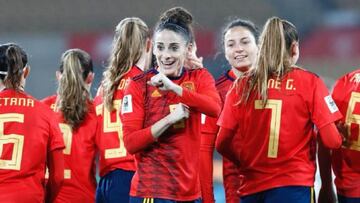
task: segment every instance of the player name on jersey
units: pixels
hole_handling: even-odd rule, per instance
[[[0,106],[19,106],[30,107],[34,107],[34,100],[30,98],[18,98],[2,97],[4,98],[0,98]]]
[[[281,79],[269,79],[268,82],[268,88],[271,89],[281,89],[282,83]],[[287,79],[286,81],[282,81],[284,82],[285,82],[285,89],[288,90],[296,90],[296,88],[294,86],[294,80],[292,79]]]

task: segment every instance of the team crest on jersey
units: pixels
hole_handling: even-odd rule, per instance
[[[121,110],[122,114],[129,113],[133,112],[132,101],[132,96],[130,95],[125,95],[123,99],[122,104]]]
[[[360,73],[356,73],[350,80],[350,82],[359,83],[360,81]]]
[[[152,92],[151,97],[161,97],[162,96],[160,92],[156,89]]]
[[[333,113],[339,110],[338,109],[338,108],[336,104],[332,98],[331,95],[329,95],[324,98],[324,99],[331,113]]]
[[[183,87],[191,91],[195,91],[195,86],[193,82],[184,82],[180,85]]]

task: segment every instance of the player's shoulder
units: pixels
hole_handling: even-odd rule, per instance
[[[292,73],[293,75],[298,77],[301,78],[308,79],[306,78],[312,79],[321,78],[317,74],[302,67],[297,66],[293,66],[295,67],[292,67]]]
[[[45,104],[50,105],[56,102],[57,95],[55,94],[50,96],[49,96],[42,99],[39,101]]]
[[[151,68],[151,69],[145,71],[140,73],[140,74],[137,75],[132,78],[132,81],[137,82],[137,83],[142,81],[145,80],[145,81],[158,73],[158,72],[155,68]]]
[[[230,73],[229,75],[230,70],[227,70],[218,77],[215,82],[216,87],[223,86],[224,84],[233,83],[235,80],[235,78],[231,77]]]
[[[356,69],[356,70],[349,72],[343,75],[339,78],[338,77],[337,83],[341,82],[344,83],[359,83],[360,81],[360,69]]]
[[[134,65],[129,71],[126,75],[126,76],[131,77],[131,78],[136,76],[142,74],[144,71],[139,68],[138,66]]]

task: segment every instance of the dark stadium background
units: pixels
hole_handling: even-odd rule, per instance
[[[30,55],[29,64],[31,68],[31,75],[27,82],[26,90],[39,99],[54,93],[56,88],[55,73],[59,64],[59,59],[62,52],[69,48],[82,48],[91,54],[95,62],[96,79],[92,88],[93,95],[101,78],[101,74],[106,63],[115,26],[122,18],[130,16],[137,16],[143,19],[149,26],[153,27],[160,13],[165,10],[174,6],[183,6],[194,14],[196,33],[196,40],[198,44],[198,55],[204,57],[204,64],[212,73],[216,77],[227,68],[221,49],[221,29],[225,22],[236,16],[254,21],[260,28],[269,16],[277,16],[288,19],[296,25],[300,34],[300,60],[298,64],[320,75],[330,88],[335,79],[341,75],[354,69],[360,67],[360,0],[251,0],[247,1],[241,0],[154,0],[148,1],[126,0],[78,0],[70,1],[60,0],[56,1],[42,0],[0,0],[0,43],[13,42],[19,43]],[[220,156],[216,153],[214,163],[215,193],[217,202],[225,202],[221,181],[221,165]]]

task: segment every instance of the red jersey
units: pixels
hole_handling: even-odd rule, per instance
[[[50,107],[53,111],[55,111],[56,103],[57,95],[53,95],[42,99],[41,102],[45,104]]]
[[[236,165],[232,162],[224,157],[223,158],[223,183],[225,191],[226,202],[230,203],[234,202],[238,203],[240,200],[239,196],[237,195],[237,191],[240,186],[240,181],[241,181],[239,172]],[[233,83],[236,79],[236,76],[232,70],[228,70],[216,80],[216,88],[220,96],[222,103],[226,102],[225,101],[226,95]],[[205,116],[205,120],[203,121],[202,128],[202,133],[204,137],[207,134],[217,134],[218,130],[218,126],[216,124],[218,118],[208,117]]]
[[[218,78],[216,81],[216,88],[220,96],[222,104],[224,103],[225,99],[227,93],[234,81],[235,81],[236,77],[232,70],[229,70]],[[216,124],[217,120],[217,118],[216,118],[205,116],[202,121],[201,130],[202,133],[213,133],[211,134],[217,133],[219,128],[218,127]]]
[[[263,105],[259,95],[253,93],[246,104],[234,105],[241,97],[244,85],[249,78],[244,78],[239,85],[239,92],[235,87],[231,90],[226,99],[224,108],[218,122],[221,127],[232,130],[236,132],[231,146],[237,159],[240,163],[239,170],[244,176],[239,192],[241,196],[252,194],[269,189],[284,186],[313,186],[315,171],[315,153],[313,150],[313,144],[316,139],[313,132],[314,124],[320,129],[325,126],[341,118],[341,114],[338,110],[322,80],[314,74],[299,68],[294,68],[293,70],[284,75],[282,79],[271,78],[268,82],[268,100],[266,105]]]
[[[25,92],[17,92],[8,88],[0,92],[0,185],[0,198],[1,202],[40,202],[44,202],[44,188],[47,153],[57,149],[62,149],[64,145],[58,125],[53,117],[54,113],[45,105],[36,100]]]
[[[341,112],[344,116],[343,120],[350,127],[349,132],[350,136],[349,138],[351,145],[347,148],[341,148],[332,151],[332,165],[335,175],[336,175],[335,182],[338,193],[344,196],[358,198],[360,197],[360,162],[359,158],[360,154],[360,138],[359,134],[360,132],[359,127],[360,121],[359,117],[360,113],[360,70],[358,69],[341,77],[336,83],[333,92],[333,97]]]
[[[216,91],[213,78],[206,69],[188,70],[184,69],[180,77],[168,77],[175,83],[183,87],[183,94],[181,97],[170,91],[162,91],[153,86],[147,84],[151,77],[158,73],[154,68],[145,73],[137,77],[130,83],[129,87],[126,91],[127,100],[123,102],[122,117],[125,140],[127,140],[126,136],[131,136],[132,131],[141,131],[148,132],[147,136],[149,140],[153,139],[150,130],[152,125],[169,114],[175,104],[182,103],[188,105],[190,109],[190,115],[188,119],[180,121],[169,128],[156,140],[135,155],[137,165],[137,169],[132,180],[130,195],[138,197],[147,197],[167,199],[179,201],[190,201],[201,197],[198,173],[199,166],[200,130],[200,119],[201,113],[209,114],[214,116],[218,115],[220,108],[220,99]]]
[[[116,169],[120,169],[132,171],[136,169],[133,156],[127,152],[124,146],[123,140],[122,123],[120,119],[120,112],[122,100],[124,96],[125,89],[126,89],[131,78],[144,72],[138,67],[134,66],[124,75],[120,81],[118,87],[113,96],[113,104],[114,110],[111,112],[104,107],[102,97],[102,93],[95,98],[94,102],[96,106],[96,113],[98,117],[100,125],[100,132],[97,139],[97,145],[100,151],[100,175],[101,177],[112,171]]]
[[[64,173],[64,182],[54,202],[58,203],[62,202],[66,203],[71,202],[94,202],[95,200],[96,181],[95,174],[95,162],[96,146],[95,142],[97,130],[97,118],[95,113],[95,109],[92,103],[88,103],[88,112],[82,124],[77,129],[73,130],[65,122],[61,112],[56,112],[56,118],[59,124],[60,129],[62,133],[65,144],[65,149],[63,150],[65,167]],[[42,100],[46,104],[51,107],[55,107],[56,95],[52,95]]]

